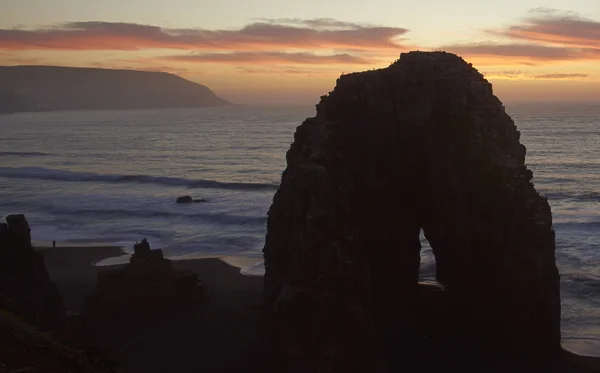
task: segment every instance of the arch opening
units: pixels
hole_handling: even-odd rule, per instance
[[[438,284],[436,277],[436,260],[431,245],[427,239],[422,228],[421,228],[419,237],[421,245],[419,275],[419,282],[422,283],[434,284]]]

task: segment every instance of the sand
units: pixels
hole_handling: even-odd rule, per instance
[[[262,298],[263,278],[240,275],[240,268],[228,264],[216,258],[173,260],[174,269],[195,271],[208,287],[211,297],[193,310],[183,311],[173,317],[157,320],[152,325],[136,330],[135,335],[126,334],[118,341],[123,359],[119,364],[119,372],[175,372],[179,373],[194,372],[268,372],[259,332],[260,309]],[[64,299],[67,311],[77,312],[85,295],[90,292],[95,284],[97,272],[110,267],[98,267],[91,264],[105,258],[124,255],[121,248],[112,246],[95,246],[85,247],[69,246],[43,249],[48,272],[57,285]]]

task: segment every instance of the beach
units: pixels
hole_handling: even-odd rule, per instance
[[[260,313],[263,290],[263,277],[242,275],[238,265],[250,263],[255,258],[231,257],[206,257],[172,260],[173,267],[178,270],[196,272],[207,288],[212,297],[193,308],[177,312],[167,317],[151,320],[151,324],[132,325],[128,330],[123,330],[117,338],[113,339],[115,354],[110,357],[116,360],[119,372],[127,373],[140,372],[150,373],[169,372],[270,372],[267,359],[268,355],[260,331]],[[88,246],[59,246],[55,248],[40,246],[35,249],[43,252],[47,269],[52,279],[57,285],[64,300],[67,313],[77,313],[86,294],[93,290],[98,271],[116,269],[119,265],[93,265],[107,259],[116,258],[121,261],[126,255],[121,247],[95,244]],[[600,372],[600,359],[582,356],[564,350],[564,357],[553,372],[585,373]],[[490,371],[505,371],[498,367],[489,367]]]
[[[218,258],[173,260],[174,269],[196,272],[207,288],[212,297],[194,307],[164,318],[152,320],[152,325],[135,325],[114,340],[118,354],[118,372],[149,372],[263,372],[267,371],[264,352],[259,331],[263,281],[260,276],[245,276],[240,273],[240,268],[233,266]],[[38,247],[38,251],[43,251],[48,272],[57,285],[64,300],[67,312],[75,313],[79,310],[84,296],[94,288],[98,271],[114,268],[116,266],[94,266],[93,264],[103,259],[122,255],[123,251],[119,246],[90,246]]]

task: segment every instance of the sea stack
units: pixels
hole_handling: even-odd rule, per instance
[[[525,165],[525,147],[519,142],[520,133],[483,75],[460,57],[446,52],[409,52],[387,68],[340,76],[334,90],[317,104],[316,116],[305,120],[296,130],[280,185],[269,211],[264,257],[266,265],[264,311],[266,332],[278,372],[392,372],[413,366],[423,371],[455,366],[493,372],[500,362],[529,365],[533,370],[551,362],[560,350],[560,294],[551,211],[547,199],[539,195],[531,182],[533,174]],[[443,286],[434,290],[419,283],[421,229],[432,246],[437,266],[437,281]]]
[[[61,335],[65,330],[66,321],[63,301],[54,282],[50,278],[45,265],[43,254],[35,250],[31,243],[30,226],[24,214],[15,214],[6,216],[6,223],[0,223],[0,310],[5,310],[45,330]]]

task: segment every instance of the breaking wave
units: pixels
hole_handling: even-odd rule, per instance
[[[191,219],[227,225],[242,226],[248,224],[253,225],[257,224],[262,225],[266,224],[267,216],[246,216],[221,213],[198,212],[196,213],[186,213],[178,211],[159,211],[137,210],[101,209],[51,209],[47,211],[53,215],[59,216],[63,215],[68,216],[101,216],[115,218],[130,218],[130,217],[151,219],[156,218],[182,217],[187,219]]]
[[[0,177],[66,181],[83,182],[133,183],[166,185],[167,186],[182,186],[190,188],[205,188],[235,190],[274,190],[279,186],[275,184],[263,183],[225,182],[201,179],[190,179],[173,177],[142,175],[98,174],[96,173],[49,169],[39,167],[0,167]]]
[[[24,152],[4,151],[6,152],[0,151],[0,157],[5,156],[9,156],[28,157],[47,156],[52,155],[48,153],[36,152]]]

